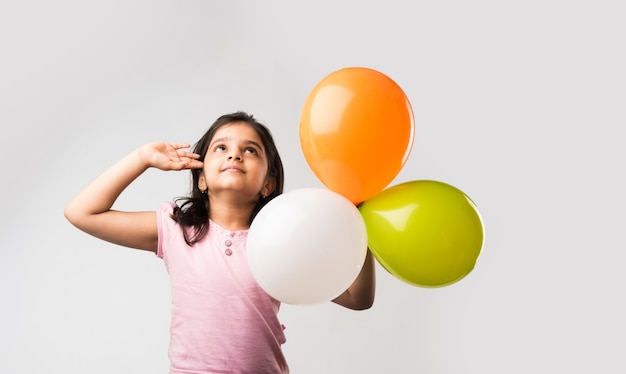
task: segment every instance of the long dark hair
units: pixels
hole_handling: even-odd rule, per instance
[[[267,197],[258,199],[251,216],[250,223],[263,206],[283,192],[284,176],[283,165],[272,135],[269,129],[264,125],[256,120],[253,115],[239,111],[234,113],[222,115],[212,124],[208,130],[194,146],[192,151],[200,155],[199,161],[204,161],[209,146],[216,132],[224,126],[237,122],[245,123],[255,130],[261,139],[268,159],[268,176],[275,178],[276,187]],[[188,245],[192,245],[205,237],[209,229],[209,219],[210,203],[207,195],[199,189],[198,184],[202,169],[191,169],[191,191],[189,196],[176,198],[176,205],[171,216],[182,228],[185,241]]]

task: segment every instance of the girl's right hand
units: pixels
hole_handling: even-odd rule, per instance
[[[183,150],[190,147],[190,144],[180,143],[150,143],[143,146],[139,149],[139,154],[142,160],[150,167],[157,168],[164,171],[173,170],[178,170],[202,168],[204,164],[198,159],[201,155]]]

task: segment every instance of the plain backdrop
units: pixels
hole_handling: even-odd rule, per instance
[[[141,144],[152,141],[195,142],[220,114],[245,109],[272,128],[286,168],[286,191],[304,187],[323,187],[305,161],[299,141],[299,116],[308,92],[326,75],[343,67],[362,66],[384,72],[403,88],[415,110],[415,142],[408,161],[391,185],[411,180],[432,179],[455,185],[475,201],[484,220],[486,239],[478,264],[466,278],[448,287],[425,289],[401,282],[378,266],[377,302],[369,311],[353,312],[330,303],[311,306],[283,305],[280,314],[288,339],[284,348],[293,373],[626,373],[625,239],[624,126],[626,122],[626,15],[621,1],[531,1],[198,1],[178,0],[38,1],[3,1],[0,6],[0,89],[2,229],[0,240],[0,373],[166,373],[168,369],[169,280],[162,262],[155,255],[104,243],[75,229],[63,218],[63,208],[76,193],[102,171]],[[124,209],[151,209],[189,191],[188,173],[150,171],[126,191],[115,206]],[[385,149],[371,149],[385,158]]]

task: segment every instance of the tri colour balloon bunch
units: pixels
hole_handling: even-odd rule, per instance
[[[301,112],[300,141],[305,158],[314,173],[327,188],[307,188],[292,190],[274,199],[259,212],[251,225],[248,240],[248,257],[252,272],[260,286],[276,299],[289,304],[314,304],[331,300],[343,292],[354,280],[362,267],[368,247],[380,265],[395,277],[414,286],[427,287],[443,287],[459,281],[472,271],[483,247],[484,237],[483,223],[475,204],[464,192],[447,183],[431,180],[415,180],[388,187],[406,163],[412,148],[415,134],[414,116],[410,102],[399,85],[383,73],[365,67],[350,67],[333,72],[321,80],[310,93]]]

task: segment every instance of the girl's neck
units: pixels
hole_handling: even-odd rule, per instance
[[[228,204],[213,200],[210,202],[210,214],[209,216],[211,220],[222,228],[233,231],[240,230],[247,230],[250,226],[250,218],[255,205]]]

